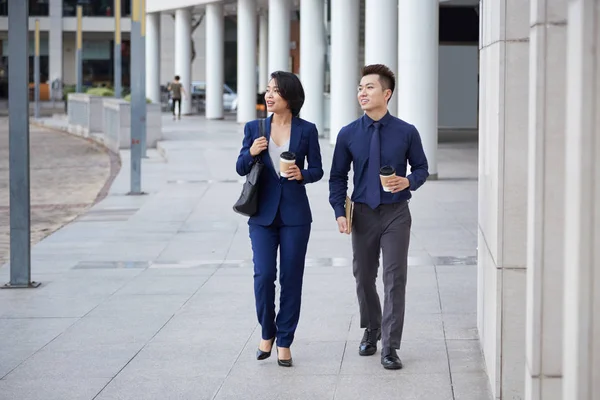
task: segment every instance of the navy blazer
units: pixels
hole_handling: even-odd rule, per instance
[[[259,179],[258,200],[258,210],[256,214],[249,218],[249,224],[268,226],[274,222],[278,209],[284,225],[292,226],[308,224],[312,223],[312,215],[306,191],[305,184],[319,181],[323,176],[322,162],[316,125],[294,116],[292,122],[289,151],[296,153],[296,164],[302,172],[303,180],[299,181],[281,177],[277,174],[267,148],[259,156],[265,165]],[[260,134],[259,127],[259,119],[247,123],[244,128],[244,136],[241,150],[236,165],[236,171],[241,176],[247,175],[256,159],[250,155],[250,147]],[[270,138],[272,115],[265,122],[265,135],[268,143]],[[305,169],[305,160],[309,162]]]

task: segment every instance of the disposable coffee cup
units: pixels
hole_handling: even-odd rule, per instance
[[[295,164],[296,157],[294,153],[292,152],[287,151],[280,154],[280,175],[283,177],[289,177],[288,170],[291,166]]]
[[[380,178],[383,189],[386,192],[391,192],[391,190],[387,185],[388,180],[391,178],[396,176],[395,173],[395,169],[391,166],[382,166],[380,170]]]

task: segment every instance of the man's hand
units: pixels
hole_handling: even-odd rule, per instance
[[[395,176],[390,178],[387,180],[387,184],[386,186],[390,189],[392,193],[396,193],[401,191],[409,187],[410,186],[410,182],[407,178],[399,176]]]
[[[297,165],[293,164],[294,165],[289,166],[287,170],[288,180],[294,180],[301,181],[304,179],[302,175],[301,171]]]
[[[349,234],[347,220],[345,216],[341,216],[337,218],[337,220],[339,231],[340,233],[344,233]]]
[[[256,156],[266,149],[267,149],[268,144],[266,138],[262,136],[254,140],[252,147],[251,145],[250,152],[251,156],[255,157]]]

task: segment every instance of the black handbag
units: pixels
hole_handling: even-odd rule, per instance
[[[264,164],[259,156],[256,156],[256,159],[250,171],[246,176],[246,181],[243,186],[242,191],[239,198],[233,207],[234,211],[242,215],[250,217],[256,213],[258,208],[258,190],[259,178],[264,168]],[[259,119],[259,127],[260,137],[265,136],[265,119]]]

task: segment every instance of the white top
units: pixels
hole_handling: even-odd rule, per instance
[[[279,174],[280,172],[280,157],[283,152],[289,151],[289,138],[282,146],[278,146],[271,137],[269,142],[268,149],[269,155],[271,159],[276,172]]]

